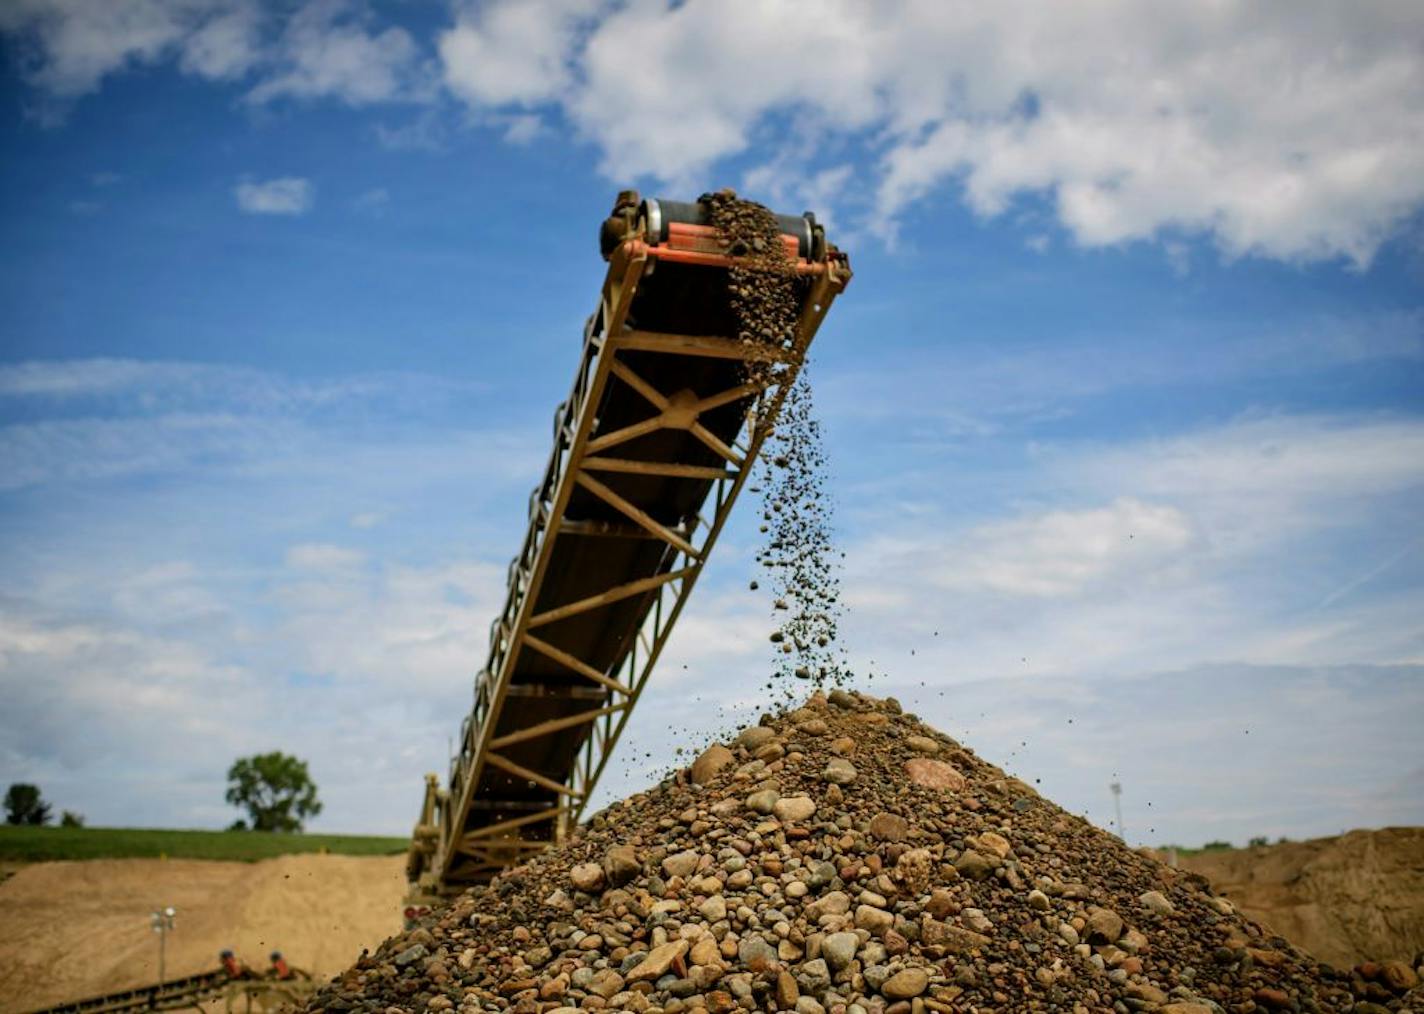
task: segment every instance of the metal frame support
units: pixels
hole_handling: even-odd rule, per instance
[[[624,326],[640,282],[659,251],[631,238],[613,253],[596,312],[590,317],[574,385],[556,420],[554,444],[544,478],[531,499],[530,527],[512,566],[505,608],[492,625],[488,661],[476,680],[474,706],[463,724],[458,752],[452,760],[448,791],[438,791],[432,775],[407,865],[412,881],[454,887],[479,879],[549,843],[544,835],[527,840],[520,835],[550,821],[557,839],[579,820],[744,484],[828,308],[850,279],[845,259],[835,254],[799,273],[811,278],[790,349],[749,345],[723,338],[638,331]],[[667,544],[663,567],[657,575],[616,585],[592,596],[537,613],[533,612],[556,537],[602,534],[653,538]],[[494,736],[522,650],[528,647],[589,681],[594,707],[573,715]],[[774,364],[766,385],[740,384],[706,397],[656,390],[619,355],[624,352],[725,358]],[[647,598],[638,630],[630,632],[622,657],[606,672],[532,632],[567,617],[635,596]],[[699,478],[712,481],[713,513],[682,530],[664,526],[594,476],[595,472]],[[648,462],[608,456],[602,453],[644,434],[667,428],[684,429],[719,456],[727,467],[678,462]],[[554,794],[562,803],[470,828],[471,813],[527,809],[529,803],[476,801],[475,792],[487,764]],[[517,764],[499,751],[537,737],[582,734],[582,748],[563,780]],[[597,432],[597,407],[611,378],[631,387],[656,410],[648,419],[609,433]],[[629,525],[564,521],[565,511],[575,488],[584,488],[628,518]],[[744,399],[752,400],[739,437],[730,447],[699,423],[701,413]]]

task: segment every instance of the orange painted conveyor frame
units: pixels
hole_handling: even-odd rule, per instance
[[[798,268],[794,284],[800,307],[793,338],[784,347],[738,342],[726,284],[726,267],[734,262],[710,225],[684,221],[649,224],[650,203],[622,193],[599,239],[609,268],[594,312],[587,321],[572,390],[555,415],[550,462],[529,501],[529,522],[522,548],[510,565],[506,605],[491,625],[489,655],[475,682],[475,703],[462,724],[446,787],[430,774],[408,857],[408,918],[437,899],[490,877],[560,839],[579,819],[751,469],[824,317],[852,276],[846,256],[829,243],[812,216],[780,219],[803,232],[782,237]],[[749,359],[773,364],[764,379],[751,383],[743,365]],[[669,205],[683,218],[702,213],[698,205]]]

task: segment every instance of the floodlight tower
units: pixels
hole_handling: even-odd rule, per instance
[[[165,980],[165,961],[166,939],[167,933],[175,928],[176,910],[171,906],[154,910],[151,914],[151,927],[159,936],[159,947],[158,980],[161,986]]]
[[[1121,798],[1122,787],[1120,781],[1113,781],[1110,785],[1110,790],[1113,794],[1115,807],[1118,832],[1120,839],[1126,842],[1126,837],[1123,822],[1120,796]]]

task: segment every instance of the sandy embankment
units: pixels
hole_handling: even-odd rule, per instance
[[[297,855],[254,863],[139,859],[35,864],[0,883],[0,1014],[12,1014],[69,1000],[153,982],[157,979],[158,939],[149,926],[149,912],[166,904],[177,908],[177,925],[167,944],[167,974],[173,978],[215,968],[219,949],[231,946],[248,964],[265,969],[269,951],[279,948],[291,964],[325,977],[350,966],[363,948],[374,948],[401,926],[400,906],[404,888],[403,857]]]
[[[1247,849],[1202,853],[1180,859],[1181,866],[1208,877],[1216,889],[1235,900],[1245,913],[1326,962],[1345,968],[1368,959],[1397,959],[1409,961],[1424,948],[1424,827],[1353,831],[1340,836]]]

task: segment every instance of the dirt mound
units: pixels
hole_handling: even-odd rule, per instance
[[[347,967],[363,948],[373,948],[400,926],[400,904],[404,888],[402,858],[299,855],[253,863],[142,859],[47,863],[24,867],[0,886],[0,1012],[17,1012],[152,982],[157,980],[157,938],[148,925],[151,910],[168,904],[178,909],[177,926],[167,941],[167,975],[177,977],[216,968],[218,950],[230,946],[249,964],[265,969],[269,951],[279,948],[291,964],[325,976]]]
[[[1373,1010],[1357,1006],[1348,980],[1236,913],[1230,901],[1210,895],[1204,880],[1126,849],[1116,838],[1065,812],[888,701],[878,702],[839,690],[742,732],[733,744],[709,747],[688,770],[595,816],[568,842],[478,888],[357,964],[312,1000],[312,1011],[491,1011],[548,1014],[603,1008],[649,1014],[791,1009],[803,1014],[1048,1011],[1185,1014]],[[1414,970],[1400,963],[1386,979],[1403,993]]]
[[[1207,852],[1180,858],[1181,867],[1206,876],[1217,891],[1231,898],[1247,914],[1323,960],[1345,968],[1370,959],[1410,959],[1424,950],[1424,828],[1390,828],[1376,831],[1353,831],[1341,836],[1248,849]]]

